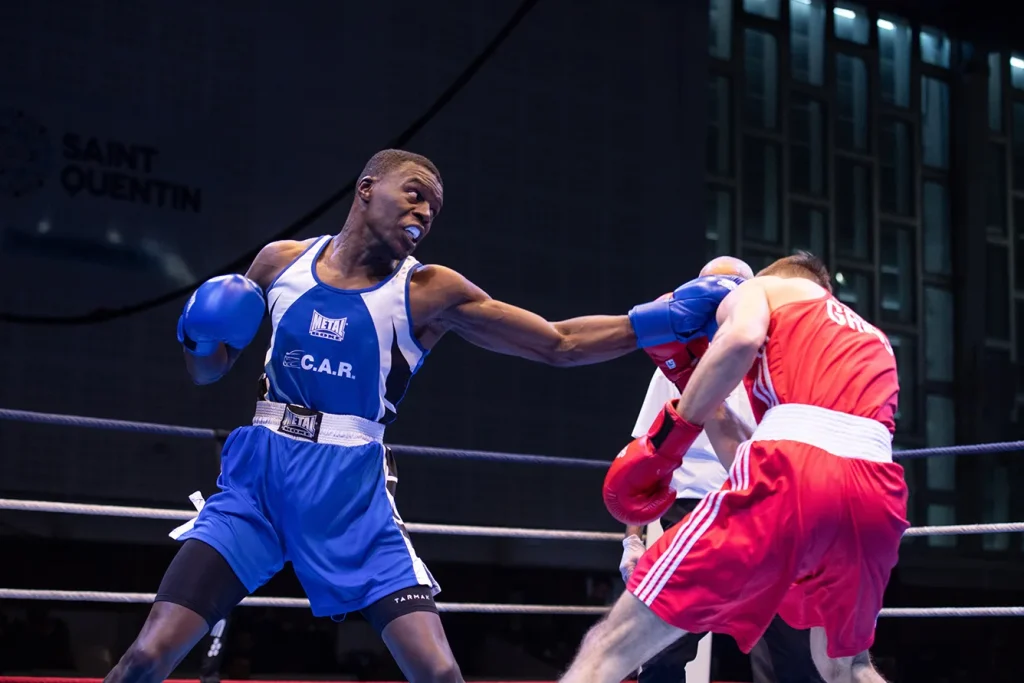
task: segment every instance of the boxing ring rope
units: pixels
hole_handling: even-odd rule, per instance
[[[0,408],[0,420],[52,425],[131,432],[136,433],[194,438],[217,439],[226,437],[231,430],[197,428],[113,419],[77,416]],[[605,461],[551,456],[393,444],[386,444],[396,454],[463,459],[496,461],[592,468],[606,468],[609,463]],[[893,451],[894,459],[903,459],[957,455],[975,455],[1019,451],[1024,450],[1024,440],[978,444],[934,447]]]
[[[558,615],[601,615],[611,608],[604,606],[579,606],[476,603],[451,603],[437,602],[438,611],[452,613]],[[71,601],[114,603],[151,603],[156,595],[152,593],[134,593],[16,589],[0,589],[0,599]],[[948,617],[1024,617],[1024,607],[939,607],[935,608],[884,608],[880,616],[889,618]],[[309,608],[308,600],[300,598],[258,597],[247,597],[239,604],[252,607]]]
[[[145,434],[177,436],[192,438],[216,439],[226,437],[231,430],[207,429],[109,419],[35,412],[0,408],[0,420],[18,421],[41,424],[122,431]],[[386,444],[395,454],[504,462],[517,462],[525,464],[563,465],[576,467],[607,468],[608,462],[596,460],[472,450],[451,449],[421,446]]]
[[[599,532],[503,527],[469,526],[414,523],[406,523],[409,532],[440,535],[473,536],[545,540],[606,541],[622,541],[622,534],[617,532]],[[99,505],[16,499],[0,499],[0,510],[10,510],[35,512],[171,520],[187,520],[196,517],[196,511],[105,505]],[[973,535],[1003,533],[1024,533],[1024,522],[1005,523],[912,527],[905,532],[905,536],[932,536]]]
[[[0,409],[0,419],[52,425],[80,427],[182,437],[216,439],[226,437],[228,431],[7,409]],[[181,521],[196,518],[197,511],[13,499],[0,499],[0,510],[171,520]],[[620,541],[622,533],[410,523],[405,526],[411,533],[545,540]],[[559,457],[388,444],[398,454],[594,468],[608,466],[608,462]],[[595,606],[459,603],[436,603],[439,611],[455,613],[506,614],[602,615],[609,607]],[[152,603],[156,594],[0,588],[0,599],[71,601],[114,603]],[[893,618],[950,617],[1024,617],[1024,606],[1011,607],[975,607],[885,608],[879,616]],[[912,527],[905,532],[906,536],[938,536],[1024,532],[1024,522],[1008,523]],[[930,448],[894,452],[894,458],[908,458],[1005,452],[1024,449],[1024,441]],[[241,605],[292,608],[309,607],[308,601],[300,598],[246,597]]]

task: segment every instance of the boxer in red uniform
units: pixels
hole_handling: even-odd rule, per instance
[[[636,567],[627,589],[607,617],[588,634],[564,683],[617,683],[639,664],[686,633],[708,631],[730,635],[748,653],[777,612],[795,628],[811,628],[811,653],[822,677],[830,683],[882,683],[868,656],[885,589],[905,529],[907,493],[902,468],[893,462],[891,444],[899,386],[894,355],[886,336],[832,296],[828,271],[816,257],[803,253],[775,262],[726,296],[705,328],[711,342],[676,402],[669,401],[646,435],[633,441],[617,456],[606,477],[604,495],[609,511],[624,524],[644,524],[658,517],[672,501],[670,480],[684,453],[738,382],[746,384],[758,423],[751,440],[741,444],[731,460],[729,481],[646,552]]]

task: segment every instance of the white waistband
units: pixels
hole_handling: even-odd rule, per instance
[[[284,436],[298,440],[337,445],[360,445],[369,442],[383,442],[385,425],[356,416],[321,413],[296,406],[266,401],[258,401],[252,424],[268,428]]]
[[[782,404],[769,409],[751,437],[752,441],[787,440],[808,444],[837,456],[879,462],[892,462],[892,436],[886,427],[876,420],[847,414],[821,407],[801,404]]]

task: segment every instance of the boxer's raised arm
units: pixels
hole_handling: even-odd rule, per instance
[[[308,240],[304,242],[284,241],[268,244],[258,254],[244,276],[234,275],[227,278],[215,278],[202,285],[186,304],[185,311],[179,319],[178,340],[183,346],[186,369],[196,384],[214,383],[228,372],[258,329],[265,307],[262,295],[277,276],[308,244]],[[196,337],[206,337],[199,346],[190,334]],[[200,309],[189,311],[198,299]],[[211,334],[211,325],[219,330]],[[201,312],[203,320],[196,321]]]
[[[702,424],[711,418],[733,390],[743,379],[756,359],[758,351],[766,339],[770,321],[770,310],[766,293],[760,282],[756,278],[743,283],[723,300],[717,311],[719,328],[705,354],[697,365],[676,406],[677,413],[690,422]]]
[[[598,363],[622,356],[638,348],[636,336],[627,316],[587,316],[551,323],[535,313],[494,299],[481,289],[454,271],[438,266],[430,266],[414,276],[415,292],[410,295],[414,325],[438,324],[477,346],[493,351],[558,366],[572,366]]]

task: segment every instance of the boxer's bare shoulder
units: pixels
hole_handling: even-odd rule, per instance
[[[467,302],[485,300],[489,298],[484,291],[455,270],[441,265],[425,265],[411,275],[409,294],[410,315],[415,322],[415,334],[422,345],[430,349],[450,327],[443,315],[448,311]]]
[[[306,240],[284,240],[272,242],[263,247],[250,266],[246,274],[247,277],[257,283],[262,289],[266,290],[278,275],[318,238],[311,238]]]
[[[801,277],[784,277],[769,275],[759,275],[742,283],[723,300],[718,309],[716,316],[720,325],[731,319],[734,324],[730,329],[737,329],[735,324],[741,321],[749,323],[749,330],[754,338],[761,336],[762,326],[766,327],[770,316],[774,311],[785,305],[805,301],[820,299],[829,294],[828,290],[811,280]]]
[[[811,280],[799,277],[781,277],[768,275],[756,277],[750,283],[758,286],[763,290],[771,309],[774,310],[784,305],[796,302],[821,298],[829,293],[822,286]]]

